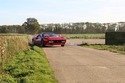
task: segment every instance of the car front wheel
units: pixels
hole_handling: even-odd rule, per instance
[[[61,47],[64,47],[66,45],[61,45]]]
[[[44,47],[45,46],[44,41],[41,41],[41,46]]]

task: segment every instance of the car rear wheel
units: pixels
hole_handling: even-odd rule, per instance
[[[34,46],[35,45],[33,41],[32,41],[28,43],[30,46]]]

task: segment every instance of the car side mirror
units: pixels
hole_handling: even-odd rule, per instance
[[[36,39],[39,39],[40,36],[37,36]]]

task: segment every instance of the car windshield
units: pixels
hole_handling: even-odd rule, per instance
[[[52,33],[45,33],[44,36],[47,36],[54,37],[52,36],[56,37],[60,35],[53,33]]]

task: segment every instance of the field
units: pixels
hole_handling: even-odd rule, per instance
[[[79,38],[84,39],[105,39],[105,34],[64,34],[62,35],[69,39],[81,39]]]
[[[32,47],[28,46],[28,36],[26,35],[0,35],[0,83],[18,83],[16,82],[25,83],[54,83],[58,82],[56,81],[52,70],[45,55],[45,54],[41,48],[34,46],[36,47]]]

